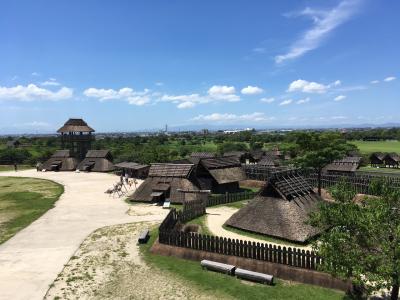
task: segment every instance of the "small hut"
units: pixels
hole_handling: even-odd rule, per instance
[[[243,230],[291,241],[303,243],[320,233],[318,229],[306,224],[310,213],[317,209],[322,200],[318,195],[314,193],[313,188],[303,177],[293,171],[277,172],[269,181],[258,196],[237,212],[228,219],[225,224],[226,225]]]
[[[396,153],[387,153],[384,157],[384,165],[390,167],[395,168],[399,168],[400,160],[400,155]]]
[[[151,164],[148,177],[128,199],[131,201],[146,202],[161,202],[168,200],[173,203],[182,203],[182,196],[178,190],[188,190],[195,191],[200,189],[197,186],[193,171],[194,169],[194,164],[176,164],[165,163],[161,164]],[[195,194],[190,194],[194,196],[195,198]]]
[[[265,154],[256,165],[261,166],[267,168],[274,168],[279,166],[279,162],[277,158],[269,154]]]
[[[224,157],[235,157],[241,162],[239,163],[246,164],[253,163],[255,162],[254,158],[249,152],[243,151],[230,151],[223,154]]]
[[[136,178],[143,179],[147,178],[150,167],[149,165],[145,165],[133,162],[120,162],[122,163],[115,164],[115,168],[120,171],[121,175],[126,176],[127,174],[129,178]]]
[[[254,150],[250,151],[250,155],[252,156],[253,160],[254,163],[258,162],[263,158],[266,153],[264,150],[258,149],[260,150]]]
[[[43,163],[42,167],[42,170],[51,171],[74,171],[77,167],[78,163],[77,159],[72,156],[70,152],[70,150],[58,150],[52,155],[50,159]]]
[[[323,172],[327,174],[351,174],[353,173],[359,168],[361,160],[361,157],[352,157],[348,156],[350,157],[346,157],[334,161],[323,168]]]
[[[96,172],[109,172],[114,170],[114,165],[112,162],[113,159],[111,154],[109,150],[89,150],[86,155],[84,159],[80,162],[77,168],[81,171],[85,171],[87,172],[91,171]]]
[[[214,193],[232,193],[240,191],[239,185],[239,181],[245,180],[246,176],[244,170],[243,170],[239,161],[236,157],[219,157],[217,158],[207,158],[201,159],[197,167],[196,172],[196,176],[200,186],[204,190],[210,190]]]
[[[380,152],[374,152],[376,153],[372,153],[370,157],[370,163],[372,167],[383,167],[385,166],[384,162],[385,154]]]

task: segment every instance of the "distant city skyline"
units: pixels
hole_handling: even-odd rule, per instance
[[[364,124],[400,124],[399,105],[400,38],[398,34],[400,2],[392,0],[273,1],[141,1],[44,1],[4,1],[0,3],[0,33],[2,37],[0,79],[0,134],[15,133],[52,133],[71,117],[83,118],[98,132],[136,131],[149,129],[178,128],[262,128],[350,126]]]

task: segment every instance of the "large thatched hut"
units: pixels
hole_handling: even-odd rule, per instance
[[[320,233],[319,230],[305,223],[308,219],[309,214],[313,211],[317,209],[318,205],[322,200],[318,195],[314,193],[312,186],[300,175],[292,171],[286,171],[275,174],[270,180],[258,196],[237,212],[226,221],[226,225],[247,231],[253,232],[291,241],[303,243]]]
[[[181,164],[162,163],[158,164],[152,164],[149,171],[148,177],[129,198],[130,201],[147,202],[161,202],[167,200],[171,201],[173,203],[182,203],[183,200],[182,195],[178,190],[188,190],[195,191],[199,189],[196,183],[194,172],[195,164]],[[192,194],[194,198],[196,194]]]
[[[98,172],[109,172],[114,170],[114,165],[112,162],[113,159],[111,154],[109,150],[89,150],[86,155],[84,159],[80,162],[77,168],[78,170],[82,171],[91,172],[89,171]]]
[[[353,173],[359,168],[361,160],[361,157],[351,156],[347,157],[346,157],[334,161],[323,168],[323,172],[327,174],[351,174]]]
[[[77,159],[72,156],[70,152],[70,150],[58,150],[46,161],[45,161],[41,167],[42,170],[51,171],[74,171],[77,167],[78,163]]]
[[[211,190],[212,193],[233,193],[239,191],[239,182],[246,179],[245,171],[243,170],[239,161],[236,157],[218,157],[216,158],[208,158],[200,159],[196,169],[196,176],[199,183],[201,189],[207,190]]]
[[[384,162],[385,166],[396,168],[399,168],[400,160],[400,155],[396,153],[387,153],[384,157]]]
[[[370,155],[370,163],[372,167],[375,167],[384,166],[384,162],[385,154],[380,152],[375,152]]]
[[[235,157],[241,162],[239,163],[245,164],[254,163],[255,161],[253,157],[249,152],[245,151],[228,151],[230,152],[226,152],[222,155],[225,157]]]

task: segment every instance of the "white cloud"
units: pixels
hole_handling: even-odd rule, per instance
[[[131,88],[126,87],[118,90],[110,89],[104,89],[90,88],[86,89],[83,93],[86,97],[96,98],[100,101],[115,100],[122,100],[127,102],[133,105],[141,106],[150,102],[151,101],[150,94],[150,90],[146,89],[139,92],[135,91]]]
[[[386,82],[389,82],[394,80],[397,78],[393,76],[389,76],[391,77],[387,77],[383,80]]]
[[[252,95],[261,94],[263,91],[263,89],[256,86],[248,86],[244,88],[241,91],[242,94],[247,95]]]
[[[276,63],[281,63],[287,60],[298,58],[306,53],[319,47],[323,40],[326,39],[333,30],[345,22],[357,11],[359,0],[343,0],[335,7],[329,10],[316,10],[311,8],[307,8],[298,13],[287,14],[287,16],[303,16],[310,17],[313,21],[314,25],[308,30],[297,40],[293,43],[287,53],[276,56],[275,59]]]
[[[341,81],[339,80],[337,80],[330,85],[336,87],[341,85]]]
[[[262,54],[266,52],[266,49],[261,47],[258,47],[251,50],[254,52],[260,54]]]
[[[40,76],[40,73],[36,72],[32,72],[31,75],[34,76]]]
[[[347,96],[343,95],[339,95],[333,99],[335,100],[333,101],[341,101],[347,98]]]
[[[3,99],[15,100],[24,101],[47,100],[54,101],[68,99],[73,96],[73,89],[65,87],[61,87],[58,91],[53,91],[43,88],[39,87],[34,84],[28,84],[27,86],[19,85],[12,87],[4,87],[0,86],[0,100]]]
[[[195,106],[196,104],[194,102],[186,101],[184,102],[183,102],[177,105],[177,108],[182,109],[191,108]]]
[[[45,81],[41,83],[39,83],[43,86],[60,86],[61,84],[54,80],[49,80]]]
[[[340,120],[347,119],[347,117],[343,116],[332,116],[331,119],[334,120]]]
[[[162,86],[165,84],[162,82],[156,82],[155,85],[158,86]]]
[[[377,80],[374,80],[369,83],[373,84],[377,84],[381,81]]]
[[[307,98],[301,99],[296,102],[296,104],[304,104],[309,102],[310,100],[310,99],[308,96]]]
[[[269,121],[275,119],[272,117],[268,117],[264,115],[266,114],[259,112],[253,112],[255,113],[248,114],[244,114],[240,115],[224,113],[223,114],[219,113],[214,113],[207,115],[198,115],[191,120],[195,121],[208,122],[256,122]]]
[[[213,85],[208,91],[208,95],[212,98],[216,100],[222,100],[230,102],[235,102],[240,101],[240,97],[235,94],[236,92],[235,88],[233,86],[229,86]]]
[[[275,98],[271,97],[269,98],[261,98],[260,101],[265,103],[269,103],[267,104],[274,102],[275,100]]]
[[[288,105],[292,103],[294,101],[292,99],[289,99],[285,100],[279,103],[280,106]]]
[[[330,85],[326,85],[315,82],[310,82],[306,80],[299,79],[294,81],[289,85],[287,92],[293,92],[300,91],[306,93],[325,93],[330,87]]]

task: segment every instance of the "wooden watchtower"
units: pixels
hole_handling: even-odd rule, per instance
[[[61,141],[62,149],[66,149],[70,150],[71,156],[76,158],[79,160],[83,160],[88,150],[90,150],[92,142],[94,140],[94,136],[92,134],[95,130],[89,126],[83,119],[78,119],[70,118],[57,132],[61,134]]]

